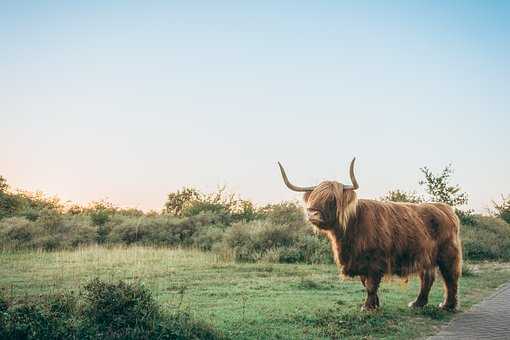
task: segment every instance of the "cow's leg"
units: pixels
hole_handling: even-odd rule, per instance
[[[461,273],[462,260],[460,251],[455,246],[449,246],[450,250],[442,253],[438,260],[438,265],[444,281],[445,291],[445,299],[439,306],[440,308],[453,311],[458,307],[457,293],[458,289],[458,283]]]
[[[417,308],[424,307],[428,302],[428,296],[435,279],[435,269],[425,270],[420,272],[419,275],[421,282],[421,286],[419,294],[415,301],[409,303],[409,307],[413,307]]]
[[[362,305],[362,310],[373,310],[379,307],[379,299],[377,293],[378,288],[381,280],[382,275],[372,275],[364,277],[364,283],[367,293],[367,297],[365,302],[363,306]],[[363,277],[362,280],[363,282]]]

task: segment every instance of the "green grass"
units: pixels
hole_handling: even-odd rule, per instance
[[[411,278],[407,284],[394,279],[383,282],[380,292],[382,307],[379,311],[371,313],[359,311],[365,292],[358,280],[339,280],[335,265],[267,264],[242,264],[223,261],[213,254],[192,250],[134,247],[111,248],[91,247],[71,251],[49,252],[0,252],[0,286],[6,296],[25,297],[69,289],[77,290],[91,278],[95,276],[107,281],[120,280],[139,280],[149,287],[159,302],[167,309],[181,308],[191,310],[195,316],[212,324],[230,338],[280,338],[285,339],[308,338],[384,338],[390,339],[424,337],[437,331],[438,327],[453,316],[434,307],[442,300],[442,283],[440,277],[436,282],[430,296],[430,306],[422,310],[409,310],[406,304],[417,296],[419,282],[418,278]],[[510,278],[510,266],[503,264],[479,263],[471,267],[470,274],[462,279],[460,292],[461,308],[464,310],[481,299]]]

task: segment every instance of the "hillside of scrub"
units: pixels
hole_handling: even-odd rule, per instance
[[[10,190],[5,180],[0,177],[0,248],[5,250],[40,249],[49,251],[75,248],[97,244],[104,245],[136,245],[193,248],[213,252],[223,258],[244,262],[293,263],[332,263],[331,251],[327,240],[314,232],[313,228],[305,219],[302,205],[298,202],[284,202],[257,207],[252,202],[240,198],[221,189],[211,194],[205,194],[189,187],[169,194],[163,210],[146,212],[135,209],[119,208],[106,201],[93,202],[86,206],[62,204],[58,198],[50,198],[40,193],[14,192]],[[464,258],[470,260],[489,260],[510,261],[510,226],[505,219],[510,205],[504,203],[496,205],[497,211],[490,217],[456,209],[461,221],[461,237],[464,247]],[[422,202],[423,198],[414,194],[396,190],[390,192],[382,200],[413,202]],[[465,195],[451,198],[445,197],[451,204],[460,201],[465,202]],[[438,181],[433,177],[431,181],[434,185]],[[440,190],[432,187],[431,192]]]

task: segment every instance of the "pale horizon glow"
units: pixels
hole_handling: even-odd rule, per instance
[[[0,6],[0,146],[0,173],[13,188],[36,191],[81,204],[106,198],[117,206],[161,210],[168,193],[189,185],[208,193],[225,184],[228,190],[259,204],[302,198],[284,187],[276,162],[282,162],[291,180],[302,186],[314,185],[325,179],[348,183],[348,164],[355,155],[360,198],[379,198],[392,189],[421,192],[419,167],[428,166],[436,173],[451,162],[455,170],[454,179],[470,196],[469,207],[484,213],[501,194],[510,195],[510,144],[508,133],[510,126],[510,3],[502,1],[482,2],[469,1],[393,2],[342,2],[320,1],[311,3],[281,2],[116,2],[1,2]]]

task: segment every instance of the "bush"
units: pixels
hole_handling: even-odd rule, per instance
[[[254,221],[246,223],[238,223],[233,225],[226,233],[224,239],[225,247],[231,250],[236,260],[247,261],[256,261],[262,257],[263,253],[273,248],[291,245],[295,239],[295,231],[293,231],[286,225],[277,225],[267,221]]]
[[[193,188],[188,188],[184,187],[183,189],[169,194],[165,207],[165,212],[174,216],[181,217],[190,217],[205,213],[212,213],[221,218],[220,223],[228,226],[233,222],[254,220],[257,216],[257,212],[252,202],[238,198],[236,195],[227,193],[224,186],[214,193],[206,194],[202,193]]]
[[[52,250],[75,247],[79,245],[85,245],[97,242],[96,227],[91,226],[89,219],[85,216],[71,215],[62,215],[52,216],[50,215],[33,222],[24,217],[16,217],[6,218],[0,221],[0,245],[7,249],[17,249],[38,248],[46,250]]]
[[[37,220],[37,224],[41,225],[41,228],[48,232],[54,234],[58,232],[62,232],[63,222],[63,215],[55,210],[45,209],[40,211]]]
[[[233,225],[230,229],[225,232],[222,247],[216,250],[225,256],[225,254],[232,255],[235,260],[251,262],[261,260],[271,262],[294,263],[298,262],[311,263],[331,263],[332,257],[328,242],[325,238],[312,235],[307,227],[283,224],[275,224],[269,221],[259,220],[246,223],[238,223]]]
[[[454,172],[453,165],[449,164],[439,173],[435,174],[427,167],[419,168],[425,178],[419,182],[419,183],[425,187],[431,201],[436,202],[441,202],[449,205],[453,207],[461,206],[468,203],[468,197],[467,193],[462,191],[460,186],[450,184]]]
[[[304,234],[297,239],[293,245],[289,246],[271,248],[263,252],[261,259],[263,261],[277,263],[299,263],[318,264],[333,263],[333,257],[329,243],[327,239],[323,237],[314,235]]]
[[[4,178],[0,175],[0,220],[5,217],[9,217],[14,216],[20,207],[21,203],[18,197],[10,192],[9,191],[9,186]]]
[[[183,210],[192,202],[199,200],[202,194],[197,190],[193,188],[184,187],[183,189],[172,193],[168,194],[167,202],[165,204],[165,212],[175,216],[182,216]]]
[[[209,226],[202,228],[192,236],[192,241],[194,246],[202,250],[208,251],[212,249],[214,245],[220,243],[222,240],[225,232],[225,228],[220,226],[212,225],[214,226]]]
[[[12,303],[10,307],[5,303],[2,313],[0,334],[2,339],[65,339],[70,338],[75,331],[74,324],[72,319],[76,304],[76,300],[73,294],[59,294],[35,301]]]
[[[476,216],[473,212],[473,210],[463,210],[455,209],[455,212],[458,217],[461,224],[466,225],[474,225],[476,224],[476,220],[475,216]]]
[[[108,283],[95,279],[85,285],[83,294],[77,295],[72,292],[41,297],[37,300],[9,302],[0,296],[0,339],[7,339],[170,339],[214,339],[221,338],[221,334],[209,325],[194,318],[191,313],[178,310],[168,313],[163,312],[157,304],[150,291],[141,284],[120,282],[116,283]]]
[[[221,231],[227,227],[220,223],[222,217],[210,212],[205,212],[194,216],[181,218],[165,215],[134,217],[118,216],[112,219],[108,225],[112,230],[108,237],[108,241],[112,243],[153,245],[170,246],[197,246],[203,249],[211,249],[214,242],[220,240],[223,232]]]
[[[465,277],[471,277],[476,275],[476,274],[472,267],[465,262],[463,262],[462,265],[462,276]]]
[[[259,215],[261,219],[266,219],[275,224],[284,224],[299,225],[303,226],[307,223],[305,217],[303,209],[297,202],[281,202],[283,203],[271,204],[267,205],[263,207],[259,210]]]
[[[492,202],[495,210],[495,215],[510,224],[510,196],[506,197],[505,198],[502,194],[501,199],[501,203],[498,203],[494,201]]]
[[[464,256],[466,259],[477,260],[510,260],[510,225],[499,218],[476,215],[472,216],[474,223],[470,224],[461,225],[461,238],[463,242]]]
[[[79,246],[88,245],[96,243],[97,237],[97,227],[92,226],[90,219],[83,215],[67,215],[64,222],[66,233],[64,236],[66,246],[72,248]]]
[[[63,242],[61,236],[62,235],[45,235],[35,240],[32,247],[34,248],[41,249],[48,251],[51,251],[63,248]]]
[[[386,193],[386,195],[381,198],[382,201],[399,202],[420,203],[424,202],[424,198],[419,195],[415,192],[414,191],[408,192],[397,189],[395,190],[391,190]]]
[[[43,234],[44,234],[44,230],[34,222],[31,221],[23,217],[11,217],[9,218],[5,218],[0,221],[0,240],[2,245],[7,248],[16,249],[26,247],[33,247],[34,243],[34,239]]]
[[[84,287],[83,300],[83,305],[81,308],[81,312],[88,331],[93,331],[93,334],[116,338],[121,338],[136,329],[150,330],[154,328],[154,322],[159,316],[159,309],[149,290],[141,284],[129,284],[122,281],[115,283],[107,283],[95,278]]]
[[[87,207],[82,209],[82,213],[88,214],[93,224],[99,227],[101,226],[105,226],[106,224],[111,218],[119,209],[111,203],[104,200],[96,201],[90,203]],[[99,235],[98,238],[102,238]],[[98,231],[98,236],[100,233]]]

